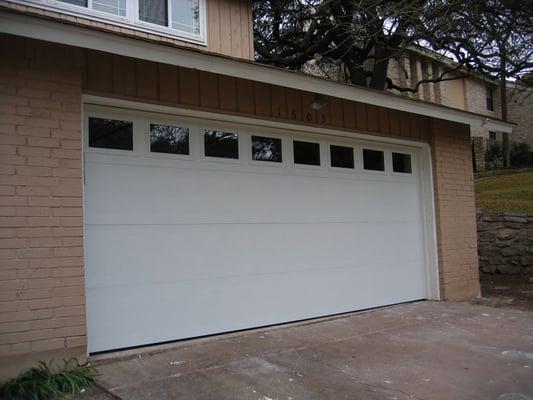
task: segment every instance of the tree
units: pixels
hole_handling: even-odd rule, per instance
[[[353,84],[380,90],[393,89],[402,92],[417,92],[422,84],[457,79],[456,71],[461,70],[481,75],[500,82],[501,118],[507,121],[506,83],[508,79],[519,79],[522,72],[533,70],[533,0],[497,0],[475,1],[453,0],[402,0],[390,1],[368,0],[255,0],[253,4],[254,16],[254,42],[258,61],[292,69],[300,70],[312,62],[326,75],[331,66],[342,67],[345,79]],[[438,76],[426,77],[403,87],[387,76],[390,60],[415,47],[429,49],[444,60],[448,66]],[[504,154],[505,166],[509,166],[509,150],[508,135],[504,134]]]

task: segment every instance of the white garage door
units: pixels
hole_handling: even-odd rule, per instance
[[[276,131],[204,121],[195,121],[126,111],[112,112],[94,107],[85,111],[85,201],[87,300],[89,352],[97,352],[267,325],[427,298],[427,274],[424,254],[419,152],[415,147],[405,147],[341,138]]]

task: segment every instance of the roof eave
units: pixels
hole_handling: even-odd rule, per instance
[[[322,94],[330,96],[427,116],[461,123],[496,131],[512,132],[513,124],[456,109],[406,98],[395,95],[350,85],[252,62],[214,54],[126,37],[94,29],[49,20],[37,17],[9,12],[2,10],[0,14],[0,32],[19,36],[112,53],[125,56],[189,68],[296,89]]]

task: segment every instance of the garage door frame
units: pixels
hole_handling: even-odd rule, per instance
[[[412,147],[419,149],[419,163],[418,167],[421,187],[422,221],[423,235],[425,239],[423,245],[426,268],[427,290],[427,299],[440,300],[435,214],[434,203],[433,180],[430,145],[421,141],[400,139],[382,136],[376,136],[361,132],[355,132],[281,122],[257,118],[244,117],[230,114],[223,114],[152,104],[88,95],[83,95],[83,122],[86,117],[87,109],[95,106],[150,113],[168,114],[170,118],[178,118],[198,123],[199,119],[223,125],[237,125],[246,130],[259,126],[262,132],[266,133],[279,134],[281,128],[285,134],[315,134],[327,136],[330,140],[337,136],[340,140],[352,139],[370,141],[384,145],[400,145]],[[82,128],[83,136],[87,133]]]

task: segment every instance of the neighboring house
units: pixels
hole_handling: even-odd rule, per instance
[[[446,78],[454,78],[436,83],[426,83],[421,85],[419,91],[415,93],[403,92],[406,96],[463,110],[493,118],[501,118],[500,94],[498,83],[485,78],[466,73],[462,71],[458,71],[446,75]],[[431,52],[420,49],[416,51],[412,51],[407,55],[391,60],[389,71],[389,75],[396,84],[403,86],[414,87],[416,83],[424,79],[433,79],[439,77],[446,69],[455,68],[453,64]],[[501,140],[501,132],[497,132],[486,127],[472,127],[471,131],[473,147],[475,158],[475,166],[477,170],[485,170],[485,154],[489,140],[493,140],[497,137]],[[508,120],[515,122],[509,115]],[[399,94],[398,90],[392,92]]]
[[[253,63],[251,7],[247,0],[135,1],[125,0],[1,1],[0,6],[0,193],[1,197],[0,358],[2,379],[39,360],[75,356],[82,360],[90,354],[322,316],[419,299],[465,300],[479,295],[478,266],[470,130],[482,127],[497,131],[511,131],[511,125],[477,114]]]
[[[515,82],[508,82],[507,99],[508,97],[508,120],[517,124],[513,129],[513,137],[515,141],[524,142],[530,145],[533,150],[533,87],[530,83],[527,87],[525,83]],[[531,74],[532,77],[528,79],[533,79],[533,74]]]

